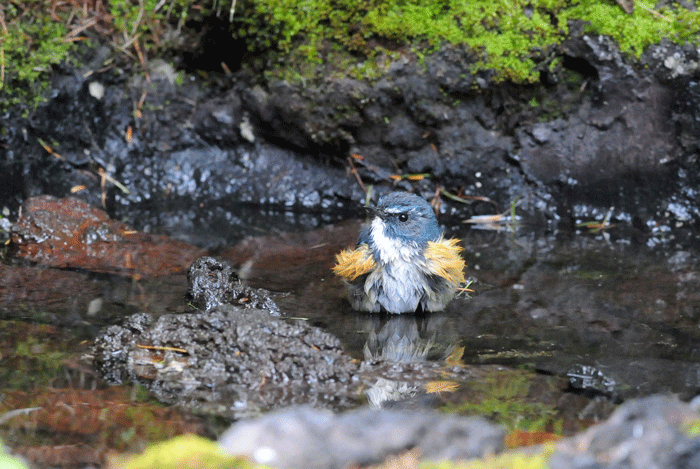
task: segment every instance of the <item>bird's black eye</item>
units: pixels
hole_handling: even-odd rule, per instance
[[[402,213],[398,215],[398,220],[402,222],[405,222],[409,219],[408,214],[404,213]]]

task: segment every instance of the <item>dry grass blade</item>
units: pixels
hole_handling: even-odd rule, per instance
[[[4,13],[2,8],[0,6],[0,26],[2,29],[2,38],[0,38],[0,89],[2,89],[4,83],[5,75],[5,64],[4,47],[5,39],[9,34],[4,18]]]

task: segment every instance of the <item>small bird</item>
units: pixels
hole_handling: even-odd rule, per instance
[[[419,196],[403,192],[392,192],[380,198],[377,206],[367,208],[373,217],[370,223],[362,228],[355,250],[343,250],[336,257],[337,264],[333,268],[334,273],[344,280],[348,288],[350,301],[353,309],[372,312],[413,313],[420,309],[425,312],[442,310],[453,297],[461,283],[465,282],[463,270],[465,266],[458,239],[444,239],[431,206]]]

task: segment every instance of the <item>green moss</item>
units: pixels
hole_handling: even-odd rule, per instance
[[[690,437],[695,438],[700,437],[700,420],[692,420],[681,425],[681,429]]]
[[[634,14],[628,15],[613,1],[585,0],[574,2],[567,0],[393,0],[380,2],[369,0],[307,0],[302,2],[282,0],[264,2],[249,0],[243,2],[236,20],[238,36],[245,38],[252,52],[277,51],[276,61],[293,67],[303,62],[317,64],[328,58],[321,45],[329,42],[357,55],[357,59],[371,61],[382,52],[409,46],[415,51],[433,50],[444,42],[467,48],[472,53],[474,60],[471,71],[494,70],[496,80],[508,80],[520,83],[532,83],[539,79],[539,70],[555,66],[552,50],[568,37],[570,21],[583,21],[587,32],[608,35],[617,40],[622,51],[638,58],[645,47],[665,37],[677,43],[698,42],[697,33],[700,28],[700,13],[678,8],[664,7],[655,13],[653,0],[637,0]],[[365,70],[375,73],[377,68],[369,66]]]
[[[18,459],[0,452],[0,467],[4,469],[27,469],[27,466]]]
[[[588,33],[608,35],[618,42],[622,51],[638,58],[648,45],[665,38],[677,43],[697,43],[700,29],[700,12],[688,10],[680,6],[664,6],[653,12],[654,0],[636,0],[634,14],[628,15],[612,0],[238,0],[232,28],[233,34],[244,41],[249,50],[248,65],[283,78],[309,79],[334,73],[361,79],[377,79],[384,75],[390,63],[402,54],[410,54],[421,62],[444,43],[465,48],[472,57],[470,73],[493,70],[495,81],[537,82],[541,70],[556,68],[556,49],[569,35],[571,21],[582,21]],[[86,22],[99,17],[101,41],[109,42],[116,51],[124,51],[131,61],[137,61],[136,44],[145,56],[166,55],[181,39],[199,34],[201,22],[216,11],[220,18],[228,14],[229,3],[212,0],[171,0],[165,4],[160,0],[111,0],[104,11],[89,11],[86,18],[80,2],[54,2],[50,0],[11,0],[0,7],[6,29],[0,28],[0,47],[3,52],[4,79],[0,83],[0,100],[5,107],[19,103],[32,107],[46,89],[52,67],[67,62],[76,49],[76,36],[96,37],[96,31],[88,29],[71,36],[71,32]],[[187,36],[188,23],[194,27]]]
[[[1,8],[6,29],[0,29],[0,46],[3,52],[2,61],[5,76],[0,85],[0,96],[4,107],[28,100],[30,105],[39,101],[41,93],[48,87],[47,74],[51,66],[66,61],[73,44],[64,40],[67,31],[64,25],[51,19],[48,14],[36,16],[29,15],[13,1]],[[50,11],[50,1],[41,1],[35,7],[41,10]]]
[[[141,454],[136,456],[113,458],[111,466],[126,469],[199,469],[203,468],[212,469],[247,469],[264,468],[242,458],[238,458],[225,454],[218,444],[210,440],[192,435],[185,435],[168,441],[150,446]]]
[[[202,20],[209,12],[213,0],[170,0],[165,8],[160,0],[113,0],[107,2],[109,11],[87,8],[87,17],[82,2],[56,2],[52,0],[11,0],[0,5],[0,51],[0,67],[3,71],[0,87],[0,110],[20,103],[30,110],[43,100],[42,94],[47,90],[53,67],[65,63],[76,65],[75,60],[78,45],[86,41],[87,37],[96,37],[96,32],[82,27],[85,23],[99,24],[100,41],[109,42],[115,50],[125,52],[131,62],[139,55],[135,50],[135,43],[145,53],[160,53],[171,45],[168,39],[177,35],[165,33],[172,30],[173,23],[183,24],[185,20]]]
[[[681,44],[689,42],[697,45],[698,39],[697,35],[700,30],[700,12],[691,12],[681,7],[674,9],[664,7],[653,13],[655,1],[639,0],[635,2],[635,12],[631,15],[624,14],[615,3],[597,2],[587,2],[576,5],[567,10],[562,14],[562,18],[581,18],[589,23],[588,31],[609,36],[616,40],[622,51],[639,57],[647,46],[666,38],[673,42]]]

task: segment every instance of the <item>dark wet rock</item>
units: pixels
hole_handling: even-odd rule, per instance
[[[692,399],[700,390],[700,364],[686,361],[644,357],[634,359],[617,357],[601,357],[588,361],[585,365],[575,364],[565,372],[569,379],[571,388],[591,394],[598,393],[609,397],[615,401],[658,393],[673,393],[682,399]]]
[[[518,160],[529,179],[541,182],[549,186],[559,185],[565,188],[563,196],[579,206],[572,214],[582,216],[582,203],[589,203],[599,207],[611,207],[646,219],[664,216],[661,201],[678,193],[678,164],[684,165],[690,162],[684,154],[672,116],[678,111],[677,100],[681,99],[682,89],[659,80],[653,73],[638,70],[625,60],[612,40],[602,37],[583,36],[581,40],[568,41],[564,46],[566,53],[595,72],[595,79],[591,83],[594,89],[583,97],[579,104],[561,117],[544,122],[522,125],[516,132],[519,147]]]
[[[577,114],[566,120],[560,120],[534,125],[519,135],[519,142],[522,149],[519,156],[525,170],[533,177],[547,183],[559,180],[574,185],[582,182],[617,181],[617,185],[630,175],[652,173],[661,178],[668,175],[668,163],[681,155],[677,140],[669,138],[676,130],[670,119],[673,93],[658,83],[636,83],[637,96],[626,96],[618,94],[608,97],[604,105],[582,107]],[[654,110],[655,114],[650,115],[647,107]]]
[[[474,83],[478,80],[476,75],[464,73],[469,67],[473,60],[466,49],[459,48],[444,47],[435,54],[427,58],[426,64],[429,75],[433,77],[437,81],[441,88],[452,94],[458,94],[467,95],[474,92]]]
[[[604,423],[593,427],[579,435],[556,445],[556,450],[548,461],[548,467],[555,469],[603,468],[610,469],[688,469],[700,466],[700,439],[690,434],[687,427],[691,424],[697,425],[699,414],[688,405],[672,397],[656,395],[647,398],[631,401],[623,405]]]
[[[637,70],[624,56],[616,43],[612,38],[605,36],[585,35],[565,42],[562,46],[563,52],[569,56],[585,62],[593,71],[597,80],[594,85],[602,92],[612,94],[621,93],[625,95],[634,93],[634,87],[639,77]]]
[[[210,257],[206,256],[195,260],[189,268],[187,273],[188,285],[187,297],[195,307],[207,311],[217,306],[225,304],[236,305],[241,305],[247,308],[264,309],[275,315],[279,315],[279,309],[268,291],[243,286],[240,282],[238,276],[231,266],[225,262],[220,262]]]
[[[255,228],[285,230],[301,226],[312,228],[347,216],[364,196],[359,184],[346,169],[350,153],[365,157],[355,165],[364,183],[373,183],[377,194],[391,189],[390,175],[429,172],[432,178],[396,185],[432,196],[437,186],[495,202],[466,206],[444,199],[440,210],[462,216],[504,210],[514,200],[520,200],[518,210],[541,223],[549,221],[569,228],[577,217],[594,215],[614,205],[616,213],[644,229],[665,222],[673,230],[677,221],[693,228],[700,218],[696,205],[698,135],[697,49],[663,43],[650,47],[639,63],[620,52],[611,39],[574,32],[583,30],[573,24],[571,38],[559,50],[562,66],[543,74],[543,86],[523,87],[491,83],[490,72],[468,73],[473,58],[462,48],[444,45],[421,64],[407,55],[391,60],[383,76],[374,81],[328,76],[294,82],[273,78],[255,79],[243,70],[213,85],[188,75],[178,86],[174,68],[159,60],[151,61],[150,84],[141,77],[129,79],[115,71],[80,73],[58,76],[50,100],[27,119],[14,116],[3,139],[0,170],[7,179],[0,192],[0,202],[15,210],[25,197],[43,194],[62,196],[78,183],[87,186],[78,197],[97,205],[103,193],[99,168],[128,188],[128,195],[109,182],[104,186],[109,213],[144,231],[156,227],[176,232],[188,242],[219,246],[231,238],[252,234]],[[89,90],[97,84],[105,87],[104,96],[94,97]],[[50,142],[54,153],[47,153],[38,141]],[[129,111],[142,100],[140,114]],[[255,216],[261,210],[270,215]]]
[[[113,326],[103,331],[94,343],[95,366],[108,382],[117,384],[129,379],[143,382],[160,401],[187,406],[197,411],[237,417],[284,405],[308,403],[323,407],[342,408],[355,405],[361,388],[374,408],[389,406],[411,406],[423,398],[422,408],[428,401],[426,382],[447,379],[463,381],[484,376],[476,369],[426,360],[428,350],[437,350],[433,341],[421,338],[413,319],[394,318],[368,341],[364,361],[360,364],[343,351],[336,337],[304,321],[287,322],[271,317],[280,313],[268,291],[242,286],[230,265],[206,256],[193,262],[188,274],[190,302],[206,311],[200,314],[165,315],[156,320],[152,315],[140,314],[129,317],[122,326]],[[276,245],[244,243],[242,254],[249,249],[261,253],[263,245],[267,245],[268,254],[280,254],[279,247],[295,260],[298,255],[289,243],[300,237],[313,244],[313,235],[296,235]],[[315,305],[322,301],[324,294],[320,291],[313,301]],[[329,273],[328,252],[324,258],[325,271]],[[279,258],[271,264],[285,270]],[[308,271],[308,263],[300,268]]]
[[[329,333],[300,321],[286,322],[272,316],[269,311],[222,305],[204,313],[161,316],[157,319],[145,314],[132,316],[121,326],[110,326],[97,337],[93,349],[95,367],[109,382],[118,383],[128,379],[142,382],[161,401],[190,408],[196,411],[232,417],[254,414],[263,410],[304,403],[327,408],[341,408],[349,406],[357,397],[359,382],[356,376],[357,366],[351,357],[344,353],[339,341]]]
[[[355,465],[364,465],[382,462],[390,456],[402,453],[408,450],[415,450],[420,458],[434,461],[449,460],[455,461],[491,455],[503,449],[505,432],[502,428],[489,423],[485,419],[459,417],[424,411],[376,411],[367,409],[335,415],[306,407],[300,407],[273,413],[260,418],[236,423],[218,439],[225,450],[233,454],[242,454],[259,463],[285,469],[289,468],[338,469]]]
[[[41,196],[28,199],[22,204],[22,215],[12,229],[12,250],[17,257],[49,266],[79,268],[93,271],[119,274],[155,276],[183,271],[197,257],[204,252],[200,249],[162,235],[153,235],[137,232],[122,223],[110,219],[105,212],[77,199],[72,198],[60,199],[50,196]]]
[[[678,45],[673,44],[665,39],[662,39],[659,43],[649,46],[644,52],[641,59],[645,65],[650,68],[661,81],[669,83],[678,83],[674,81],[678,79],[696,79],[697,72],[700,71],[700,52],[697,47],[692,44]]]
[[[278,229],[305,224],[310,227],[340,219],[336,211],[345,209],[347,199],[360,200],[362,191],[343,169],[305,154],[265,141],[250,112],[242,106],[242,82],[227,90],[206,87],[195,79],[187,79],[181,87],[174,84],[175,70],[161,61],[152,61],[149,83],[140,78],[125,82],[123,77],[107,73],[94,73],[88,81],[77,74],[58,80],[52,97],[7,138],[12,141],[0,155],[1,174],[9,179],[2,185],[3,202],[15,211],[25,197],[46,194],[63,197],[76,184],[86,188],[75,196],[94,205],[100,205],[104,194],[111,215],[145,231],[165,226],[191,242],[204,242],[204,232],[239,237],[254,232],[255,228],[269,230],[274,217]],[[326,212],[324,216],[289,216],[284,213],[291,210]],[[94,82],[105,87],[104,97],[94,98],[88,90]],[[100,170],[129,190],[127,194],[108,180],[102,188]],[[137,119],[131,111],[143,96],[142,109]],[[50,142],[53,153],[48,153],[38,142]],[[259,212],[269,209],[275,216],[261,217]]]
[[[679,137],[680,143],[685,151],[690,152],[697,161],[697,154],[700,153],[700,139],[697,138],[700,133],[700,83],[696,80],[681,81],[681,92],[674,106],[674,120],[679,128]]]

